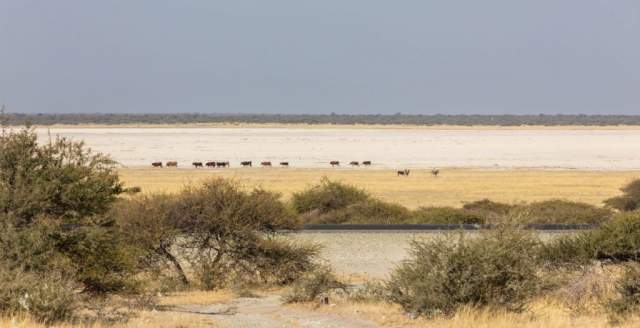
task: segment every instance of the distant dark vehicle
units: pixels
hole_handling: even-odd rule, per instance
[[[352,166],[359,166],[359,162],[357,161],[351,161],[349,164]]]
[[[176,161],[168,161],[166,164],[167,167],[176,167],[178,166],[178,162]]]
[[[410,172],[410,170],[406,169],[405,170],[401,170],[397,171],[397,176],[409,176]]]
[[[440,172],[439,169],[436,168],[431,170],[431,174],[435,177],[437,177],[438,176]]]
[[[272,166],[272,163],[269,161],[263,161],[262,163],[261,161],[261,166]]]
[[[192,165],[196,168],[201,168],[203,167],[203,163],[201,162],[193,162]]]
[[[340,162],[338,161],[330,161],[330,165],[333,167],[335,166],[339,166],[340,164]]]
[[[369,166],[373,163],[370,161],[364,161],[361,163],[365,166]]]
[[[246,166],[252,167],[252,161],[242,161],[241,164],[243,167],[248,167]]]
[[[219,167],[229,167],[230,165],[228,161],[222,161],[220,162],[216,162],[216,166]]]
[[[280,164],[279,162],[280,166],[287,167],[289,166],[289,162],[280,162]]]
[[[209,161],[208,163],[207,161],[205,165],[210,168],[215,168],[216,166],[216,162],[214,161]]]
[[[151,163],[152,167],[158,167],[162,168],[163,167],[162,162],[153,162]]]

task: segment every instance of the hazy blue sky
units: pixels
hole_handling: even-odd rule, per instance
[[[468,0],[416,1],[336,0],[174,1],[0,0],[0,101],[14,112],[108,112],[395,113],[617,113],[640,114],[640,0]]]

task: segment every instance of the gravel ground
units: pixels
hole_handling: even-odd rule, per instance
[[[408,232],[404,231],[384,232],[374,231],[338,232],[334,231],[330,232],[301,232],[286,234],[286,237],[296,241],[307,241],[323,245],[321,257],[331,265],[335,272],[350,275],[359,275],[376,278],[386,278],[396,265],[408,256],[408,250],[412,240],[425,240],[442,236],[442,232]],[[541,235],[543,239],[557,236],[563,233],[546,232]],[[478,232],[465,232],[471,234],[475,234]]]
[[[395,266],[408,256],[408,249],[412,240],[424,240],[438,236],[439,232],[300,232],[286,235],[296,241],[307,241],[323,245],[321,253],[322,259],[328,262],[336,272],[344,274],[351,274],[367,276],[377,278],[385,278]]]

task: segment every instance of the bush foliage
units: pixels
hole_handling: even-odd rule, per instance
[[[2,130],[0,137],[0,269],[7,278],[0,304],[0,312],[24,311],[45,322],[66,319],[73,307],[72,303],[80,292],[100,293],[134,291],[136,287],[137,253],[126,246],[113,219],[109,217],[108,211],[123,189],[115,170],[115,162],[103,155],[93,153],[82,144],[62,138],[56,138],[40,145],[33,129],[26,128],[18,131]]]
[[[622,195],[605,200],[605,204],[610,207],[620,211],[632,211],[638,209],[640,206],[640,178],[631,182],[622,188],[621,187]]]
[[[515,311],[523,309],[526,301],[537,291],[539,280],[537,273],[539,241],[527,233],[513,230],[500,230],[481,234],[476,238],[468,238],[462,234],[424,242],[414,242],[411,249],[411,257],[394,271],[389,282],[391,299],[399,304],[408,312],[431,316],[441,314],[453,314],[460,306],[493,306]]]

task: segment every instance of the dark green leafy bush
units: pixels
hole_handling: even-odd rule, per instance
[[[526,232],[511,230],[499,230],[481,234],[474,239],[461,234],[424,242],[414,242],[411,251],[411,257],[394,271],[389,282],[391,299],[402,306],[407,312],[431,316],[441,314],[453,314],[460,306],[489,306],[514,311],[523,310],[526,301],[536,293],[540,282],[537,273],[539,241]]]

